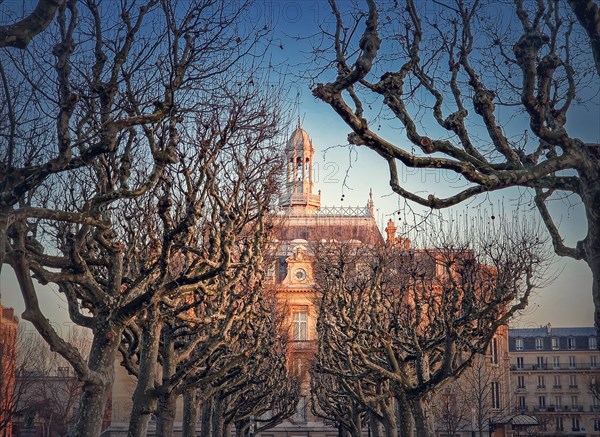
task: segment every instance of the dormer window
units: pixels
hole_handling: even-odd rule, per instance
[[[597,344],[597,337],[593,336],[590,336],[588,339],[588,347],[590,350],[594,350],[598,349]]]
[[[524,348],[524,343],[523,338],[516,338],[515,341],[515,349],[518,351],[522,351]]]
[[[568,337],[567,341],[568,349],[570,350],[574,350],[576,347],[576,341],[575,337]]]
[[[557,337],[552,337],[551,340],[551,346],[552,350],[557,350],[560,348],[559,343],[559,338]]]
[[[544,347],[544,342],[542,337],[536,337],[535,342],[536,351],[537,350],[542,350]]]

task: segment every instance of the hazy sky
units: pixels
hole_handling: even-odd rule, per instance
[[[390,218],[397,219],[403,203],[389,188],[387,166],[378,156],[366,149],[351,149],[335,146],[345,144],[348,129],[326,104],[317,101],[311,96],[308,84],[293,75],[306,66],[311,57],[311,39],[295,38],[318,34],[320,24],[331,17],[326,2],[318,0],[297,1],[258,1],[253,9],[253,19],[275,28],[275,46],[272,58],[280,67],[287,66],[290,77],[296,82],[290,93],[290,98],[298,100],[298,105],[294,105],[302,120],[302,124],[313,140],[316,152],[315,167],[316,190],[321,190],[323,205],[338,205],[353,206],[366,204],[370,188],[373,192],[377,219],[381,227]],[[558,257],[554,266],[558,278],[550,285],[539,291],[532,300],[528,311],[515,324],[522,326],[535,326],[550,323],[555,326],[593,326],[593,305],[591,297],[591,274],[585,262]],[[585,110],[572,114],[569,123],[569,132],[587,142],[600,142],[600,97],[596,96],[591,105]],[[419,190],[440,194],[458,185],[456,180],[425,170],[417,172],[400,170],[402,181]],[[558,221],[568,243],[572,243],[585,235],[585,221],[582,208],[576,205],[571,207],[558,203],[553,210],[561,217]],[[487,200],[483,200],[455,208],[455,214],[489,211],[497,214],[500,207],[513,208],[518,193],[506,192]],[[20,314],[23,305],[10,267],[4,265],[0,279],[3,305],[15,307]],[[60,296],[50,288],[40,294],[42,308],[46,309],[49,318],[61,325],[66,323],[66,305]],[[406,140],[390,131],[388,139],[399,144]],[[527,212],[535,218],[535,211]]]

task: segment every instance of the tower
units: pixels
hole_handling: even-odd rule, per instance
[[[297,127],[290,137],[286,145],[285,151],[286,163],[286,189],[280,203],[281,207],[285,209],[293,215],[309,215],[320,208],[320,195],[312,193],[314,183],[313,179],[314,169],[314,150],[311,139],[298,121]]]

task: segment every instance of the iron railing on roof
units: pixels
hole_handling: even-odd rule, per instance
[[[337,216],[360,217],[372,217],[372,214],[368,206],[345,207],[341,206],[332,206],[328,207],[326,206],[315,211],[314,214],[320,216]]]
[[[357,217],[372,218],[373,216],[372,210],[367,206],[356,206],[352,207],[334,206],[324,206],[308,214],[298,214],[302,216],[312,215],[323,217]],[[295,216],[297,213],[291,208],[285,208],[279,207],[273,212],[277,215]]]

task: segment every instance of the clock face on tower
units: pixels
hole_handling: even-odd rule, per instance
[[[301,268],[299,268],[295,270],[294,275],[296,280],[301,282],[307,279],[307,274],[305,270]]]

